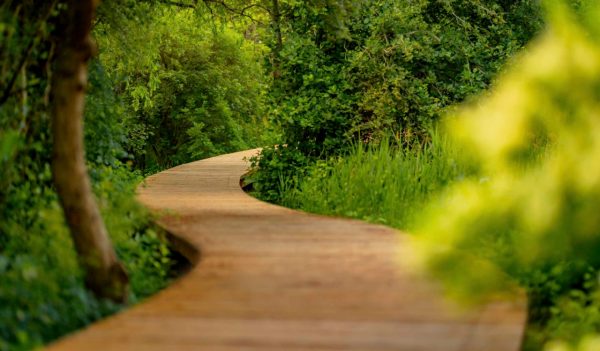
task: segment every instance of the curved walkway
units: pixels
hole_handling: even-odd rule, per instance
[[[198,264],[183,278],[145,302],[51,345],[50,350],[142,350],[147,351],[182,350],[268,350],[289,351],[312,350],[363,350],[517,351],[520,347],[526,316],[525,303],[497,302],[465,315],[445,303],[438,288],[434,284],[402,268],[403,245],[409,238],[388,228],[356,221],[309,215],[261,202],[245,194],[239,187],[239,178],[247,169],[245,158],[257,152],[253,150],[217,157],[180,166],[150,177],[139,195],[142,202],[155,211],[165,211],[161,223],[176,239],[185,255]]]

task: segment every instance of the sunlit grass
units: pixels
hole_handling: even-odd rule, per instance
[[[315,213],[356,218],[404,229],[412,227],[416,214],[420,213],[431,198],[440,195],[448,185],[475,175],[476,171],[465,159],[463,153],[442,134],[434,132],[430,141],[424,145],[405,149],[399,140],[388,140],[376,146],[355,145],[350,154],[342,158],[334,158],[318,163],[309,170],[309,176],[302,181],[297,189],[286,189],[286,183],[282,181],[283,204],[292,207]]]

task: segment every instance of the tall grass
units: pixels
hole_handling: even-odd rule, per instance
[[[357,144],[349,155],[331,159],[318,163],[310,168],[307,176],[302,180],[297,188],[286,187],[283,181],[280,190],[283,194],[283,205],[315,213],[356,218],[404,229],[410,228],[413,224],[416,216],[432,197],[440,195],[449,184],[475,175],[476,171],[463,157],[463,153],[442,134],[433,132],[431,141],[423,146],[411,148],[402,147],[400,140],[388,140],[376,146],[368,146]]]

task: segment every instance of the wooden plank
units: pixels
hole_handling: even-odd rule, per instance
[[[239,179],[249,165],[244,159],[258,152],[250,150],[183,165],[150,177],[139,192],[140,201],[153,210],[164,214],[160,222],[185,248],[184,253],[197,264],[187,275],[146,302],[65,338],[49,346],[48,350],[212,350],[217,351],[242,350],[349,350],[466,351],[470,350],[503,351],[519,351],[526,319],[526,301],[522,295],[514,301],[494,301],[475,310],[465,311],[445,300],[440,288],[407,264],[409,236],[385,227],[355,221],[311,215],[264,203],[248,196],[239,188]]]

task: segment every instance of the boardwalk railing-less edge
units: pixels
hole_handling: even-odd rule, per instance
[[[358,221],[311,215],[260,202],[240,190],[239,179],[249,166],[245,158],[257,153],[252,150],[220,156],[176,167],[148,178],[146,186],[140,189],[139,199],[148,207],[164,214],[160,222],[180,243],[186,256],[196,263],[189,273],[169,287],[143,303],[50,345],[49,350],[115,351],[126,350],[162,351],[211,350],[215,351],[252,350],[298,351],[303,350],[374,350],[513,351],[519,350],[526,320],[526,304],[524,300],[491,303],[468,313],[460,313],[446,302],[436,284],[401,267],[403,244],[408,238],[391,229]]]

